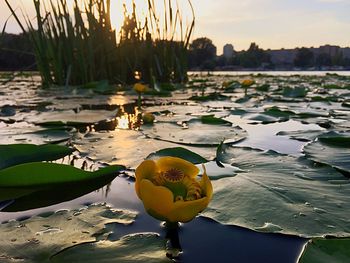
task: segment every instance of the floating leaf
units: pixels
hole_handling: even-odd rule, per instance
[[[87,180],[88,181],[81,181],[73,183],[66,183],[61,185],[49,186],[32,187],[10,188],[0,188],[0,200],[8,200],[12,199],[12,202],[6,205],[1,211],[6,212],[16,212],[39,208],[53,205],[75,199],[96,190],[101,188],[112,181],[119,173],[111,173],[110,175],[106,175]]]
[[[307,160],[286,155],[282,155],[272,151],[266,152],[245,148],[227,147],[225,155],[221,154],[221,160],[236,166],[245,171],[232,178],[226,178],[212,181],[214,189],[214,196],[208,208],[203,214],[221,223],[237,225],[263,232],[277,232],[308,237],[328,235],[343,236],[350,236],[350,223],[346,211],[350,211],[350,181],[330,167],[316,167]]]
[[[213,115],[203,115],[205,116],[201,116],[201,122],[204,124],[221,125],[229,124],[231,123],[220,118],[218,118]]]
[[[176,124],[170,123],[156,123],[150,128],[143,127],[143,133],[152,138],[158,139],[166,141],[189,145],[211,146],[215,146],[219,145],[221,141],[225,140],[225,143],[233,143],[242,140],[247,136],[246,131],[238,126],[234,127],[224,125],[216,125],[204,124],[198,120],[194,120],[188,122],[187,126],[181,126]]]
[[[197,154],[185,148],[179,147],[173,147],[175,148],[170,148],[162,149],[153,153],[152,153],[145,159],[155,159],[161,157],[168,156],[181,158],[195,164],[205,163],[209,161],[208,160]]]
[[[51,161],[59,159],[71,154],[74,150],[65,146],[49,144],[45,145],[21,144],[12,144],[8,145],[0,145],[0,169],[3,169],[7,167],[19,164],[31,162],[47,161]]]
[[[84,110],[77,112],[73,110],[66,110],[64,111],[42,112],[28,119],[29,122],[34,123],[39,125],[52,124],[65,124],[73,126],[77,126],[78,124],[83,125],[90,125],[102,121],[113,118],[115,118],[117,114],[117,110],[113,111],[99,110]]]
[[[345,173],[350,174],[350,133],[343,133],[329,132],[318,137],[318,140],[311,143],[305,146],[303,150],[307,157],[317,162],[329,165],[336,168]]]
[[[283,90],[283,96],[287,97],[296,98],[305,97],[307,95],[308,91],[305,87],[285,87]]]
[[[341,239],[331,238],[324,239],[322,238],[317,238],[309,241],[304,250],[302,255],[298,262],[301,263],[330,263],[328,262],[337,263],[344,263],[349,261],[350,257],[350,239],[346,238]]]
[[[16,115],[16,111],[15,107],[8,105],[3,105],[5,106],[0,107],[0,117],[4,117],[3,116],[7,117]]]
[[[206,94],[208,95],[196,96],[198,95],[194,96],[193,96],[189,98],[190,100],[199,101],[220,100],[224,100],[228,99],[228,97],[219,93],[214,92],[216,93]]]
[[[42,186],[75,182],[80,182],[97,179],[97,178],[114,174],[118,174],[120,171],[125,169],[125,167],[119,165],[109,166],[105,167],[93,172],[82,170],[69,165],[67,165],[52,163],[32,162],[9,167],[2,170],[0,170],[0,187],[21,187]]]
[[[112,209],[102,204],[88,206],[78,210],[62,210],[43,217],[37,216],[21,221],[12,220],[6,223],[0,224],[1,239],[0,242],[0,256],[1,262],[13,262],[13,259],[29,263],[33,262],[49,262],[51,257],[68,248],[76,245],[88,242],[95,242],[99,236],[107,235],[105,225],[109,223],[131,224],[136,216],[134,212],[118,210]]]
[[[153,263],[172,262],[172,260],[166,257],[165,240],[157,235],[150,233],[129,235],[123,237],[119,240],[114,242],[106,240],[92,243],[82,244],[63,251],[51,258],[50,262],[61,262],[92,263],[99,262],[103,263],[114,262],[122,263],[139,262],[149,262]]]
[[[276,134],[278,136],[289,136],[290,138],[290,139],[307,142],[310,141],[314,140],[316,137],[320,135],[320,133],[323,133],[323,130],[299,130],[297,131],[281,131]]]
[[[0,143],[7,144],[22,142],[22,143],[39,144],[54,143],[58,143],[66,141],[71,138],[71,134],[67,130],[63,129],[42,129],[44,130],[25,131],[21,130],[16,132],[11,131],[1,132]]]
[[[92,132],[87,136],[83,138],[75,139],[74,142],[75,147],[83,154],[88,155],[91,159],[111,164],[115,164],[120,163],[129,167],[135,168],[143,161],[146,156],[165,148],[173,148],[181,145],[177,144],[148,138],[138,131],[126,130],[116,130],[116,131],[105,133],[100,133]],[[186,147],[190,150],[198,152],[204,158],[209,158],[214,155],[215,149],[213,148],[202,148]]]

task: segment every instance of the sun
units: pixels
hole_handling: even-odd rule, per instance
[[[121,27],[123,25],[124,17],[124,4],[126,8],[126,9],[129,14],[131,14],[133,9],[133,2],[135,2],[137,15],[140,19],[140,21],[143,21],[143,18],[147,15],[148,11],[148,1],[146,0],[126,0],[122,1],[111,1],[111,23],[113,27],[114,28],[118,31]]]

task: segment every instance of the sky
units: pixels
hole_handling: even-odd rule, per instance
[[[222,53],[223,44],[229,43],[233,45],[235,50],[246,50],[252,41],[256,43],[262,48],[267,49],[293,48],[298,47],[316,47],[326,44],[339,45],[343,47],[350,46],[350,0],[192,0],[196,16],[196,24],[193,39],[199,37],[209,37],[217,47],[218,54]],[[9,0],[13,7],[21,7],[30,17],[34,17],[32,0]],[[0,0],[0,23],[1,29],[10,14],[4,0]],[[11,18],[8,22],[6,27],[8,32],[20,32],[15,20]],[[113,20],[118,21],[122,18],[115,16]],[[183,4],[188,0],[177,0]],[[119,3],[123,0],[113,0]],[[20,15],[20,8],[16,10]],[[145,0],[136,0],[137,3]]]

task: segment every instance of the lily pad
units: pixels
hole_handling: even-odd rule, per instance
[[[283,96],[287,97],[296,98],[305,97],[307,95],[308,91],[305,87],[285,87],[283,90]]]
[[[299,130],[297,131],[281,131],[276,134],[278,136],[289,136],[290,139],[307,142],[312,141],[318,136],[325,131],[321,130]]]
[[[1,134],[0,143],[6,143],[6,144],[22,142],[24,143],[39,144],[54,143],[58,143],[66,141],[70,139],[71,135],[67,130],[63,129],[44,129],[42,130],[37,130],[28,132],[18,131],[20,132],[10,133],[5,133]]]
[[[105,176],[109,176],[112,174],[118,174],[120,171],[125,169],[125,167],[119,165],[109,166],[105,167],[93,172],[82,170],[69,165],[67,165],[52,163],[32,162],[13,166],[0,170],[0,187],[25,187],[44,186],[67,183],[88,181]]]
[[[83,154],[85,154],[95,161],[104,162],[110,164],[122,164],[128,167],[135,168],[143,161],[146,156],[165,148],[170,148],[179,147],[179,144],[148,138],[140,132],[129,130],[118,130],[106,133],[92,132],[85,137],[74,139],[74,146]],[[196,152],[205,158],[215,158],[215,148],[201,147],[202,148],[187,147],[188,149]]]
[[[53,161],[64,157],[71,154],[74,150],[65,146],[49,144],[45,145],[21,144],[12,144],[8,145],[0,145],[0,169],[3,169],[7,167],[19,164],[31,162],[48,161]]]
[[[350,239],[346,238],[340,239],[332,238],[322,239],[324,238],[311,239],[304,249],[303,253],[299,259],[299,263],[330,263],[328,262],[337,263],[344,263],[349,261],[350,255]]]
[[[205,116],[201,116],[201,122],[204,124],[221,125],[225,125],[229,124],[229,122],[223,119],[215,117],[214,115],[203,115]]]
[[[84,110],[77,112],[73,110],[65,110],[67,111],[62,111],[42,112],[28,119],[27,121],[33,123],[40,125],[50,124],[55,123],[60,123],[69,125],[70,124],[85,124],[87,125],[92,124],[109,119],[117,117],[118,110],[113,111],[99,110]]]
[[[181,158],[195,164],[198,164],[208,162],[208,160],[197,154],[185,148],[179,147],[173,147],[175,148],[170,148],[162,149],[153,153],[152,153],[145,159],[152,159],[167,156],[176,157]]]
[[[220,144],[220,142],[224,140],[225,143],[234,143],[243,140],[247,135],[246,131],[238,126],[216,125],[204,124],[199,120],[193,120],[182,126],[172,123],[156,123],[151,127],[144,127],[142,132],[146,135],[151,138],[158,139],[165,141],[188,145],[207,146],[216,146]]]
[[[172,260],[166,257],[165,240],[157,235],[150,233],[129,235],[123,237],[117,241],[110,241],[106,240],[92,243],[82,244],[65,250],[51,258],[50,262],[61,262],[92,263],[99,262],[103,263],[114,262],[122,263],[139,262],[149,262],[153,263],[172,262]]]
[[[349,175],[350,175],[350,133],[342,133],[330,132],[317,137],[319,139],[305,146],[303,150],[307,157],[317,162],[329,165]]]
[[[48,216],[35,216],[22,221],[17,221],[13,220],[6,223],[0,224],[1,239],[0,242],[0,256],[1,262],[13,262],[13,260],[27,262],[49,262],[51,257],[68,248],[76,245],[88,242],[95,242],[100,237],[107,235],[105,225],[109,223],[131,224],[136,216],[135,212],[116,210],[101,204],[86,207],[76,210],[60,210]]]
[[[329,167],[318,167],[304,158],[296,158],[291,156],[279,154],[271,151],[265,152],[248,148],[227,147],[226,153],[220,154],[226,163],[230,163],[245,171],[232,178],[225,178],[213,181],[214,196],[207,210],[202,214],[224,224],[236,225],[264,232],[276,232],[307,237],[317,237],[326,235],[343,236],[350,236],[350,223],[346,211],[350,211],[350,181],[341,174]]]
[[[118,173],[111,174],[98,177],[94,179],[90,179],[87,181],[81,181],[73,183],[65,183],[64,185],[46,186],[11,188],[0,188],[0,201],[12,200],[13,201],[5,205],[1,211],[6,212],[16,212],[50,206],[75,199],[89,193],[97,190],[110,183],[114,178],[118,176]]]

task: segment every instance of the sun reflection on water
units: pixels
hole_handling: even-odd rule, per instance
[[[137,106],[129,107],[120,106],[120,112],[119,116],[116,117],[116,129],[128,129],[137,130],[140,128],[142,121],[141,113],[138,108]]]

